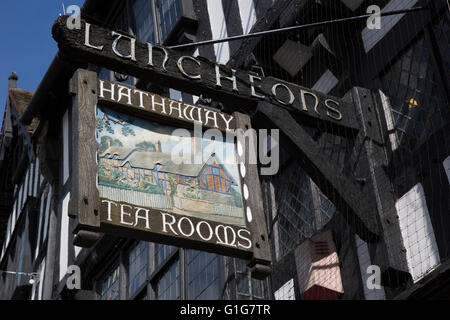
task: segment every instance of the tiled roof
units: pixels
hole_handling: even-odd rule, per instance
[[[17,88],[9,88],[8,91],[9,99],[12,106],[13,106],[20,117],[23,115],[33,97],[34,93],[23,89]],[[26,126],[28,133],[32,134],[40,122],[37,118],[33,118],[31,125]]]
[[[8,91],[10,102],[14,105],[15,109],[20,116],[22,116],[30,102],[32,98],[34,93],[23,89],[16,88],[12,88],[8,90]]]
[[[142,169],[153,170],[158,164],[161,166],[157,171],[189,177],[198,177],[206,164],[212,164],[216,159],[216,155],[211,155],[208,161],[197,164],[188,164],[184,163],[178,164],[172,161],[172,155],[168,153],[136,151],[137,149],[121,147],[110,147],[100,155],[100,159],[109,154],[111,159],[115,155],[119,156],[117,160],[123,160],[122,167],[129,163],[131,167]],[[232,178],[225,168],[223,168],[227,175]],[[191,154],[185,155],[187,158],[191,158]],[[234,180],[232,184],[235,184]]]
[[[131,148],[119,147],[110,147],[104,151],[100,156],[102,158],[109,154],[112,156],[116,155],[118,156],[118,160],[122,160],[126,159],[131,152],[135,150],[136,149]]]
[[[126,162],[129,162],[132,167],[153,170],[158,163],[162,166],[158,171],[169,173],[186,176],[193,177],[197,177],[200,173],[202,169],[205,165],[205,163],[197,164],[177,164],[173,162],[171,158],[171,154],[154,152],[134,152],[127,160]],[[126,163],[122,164],[125,165]]]

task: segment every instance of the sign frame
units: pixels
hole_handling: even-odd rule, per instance
[[[97,185],[98,163],[98,144],[96,138],[97,127],[96,114],[97,106],[101,105],[119,113],[181,128],[193,128],[193,121],[169,116],[148,108],[148,102],[153,102],[157,99],[165,99],[169,104],[178,102],[178,109],[183,104],[185,108],[195,108],[204,114],[206,119],[222,119],[222,121],[206,121],[201,128],[214,128],[224,132],[235,129],[247,130],[251,128],[251,122],[249,116],[236,112],[230,115],[168,99],[121,84],[97,79],[96,72],[78,69],[70,81],[69,92],[72,96],[72,182],[68,216],[76,220],[72,231],[75,235],[74,246],[91,248],[100,237],[101,232],[148,241],[217,253],[218,254],[248,259],[253,278],[264,279],[270,272],[271,254],[266,225],[257,165],[249,163],[251,150],[255,145],[244,143],[245,163],[238,164],[245,167],[244,175],[240,169],[241,193],[244,186],[253,192],[247,193],[247,198],[242,195],[243,207],[243,214],[247,227],[241,228],[223,223],[189,217],[173,214],[168,214],[177,219],[178,224],[183,219],[200,230],[199,225],[209,224],[209,229],[214,230],[209,241],[205,241],[198,230],[195,239],[182,234],[175,235],[169,232],[169,227],[162,230],[142,230],[115,223],[110,223],[105,217],[106,211],[117,215],[117,206],[128,205],[123,203],[116,203],[115,207],[107,200],[102,202]],[[140,208],[144,210],[151,210],[150,220],[156,219],[156,210],[149,208]],[[114,94],[114,88],[128,93],[121,96]],[[149,98],[151,94],[153,99],[144,104],[142,99],[144,95]],[[240,235],[247,235],[242,237],[243,243],[238,242]],[[246,217],[250,209],[251,221]],[[242,161],[242,157],[238,156],[238,161]],[[129,95],[134,91],[133,98]],[[249,241],[244,245],[247,237]],[[214,111],[215,117],[211,116]]]

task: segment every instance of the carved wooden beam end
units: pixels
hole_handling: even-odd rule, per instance
[[[79,247],[86,248],[92,248],[101,237],[100,233],[82,230],[80,230],[76,235],[73,242],[73,245]]]

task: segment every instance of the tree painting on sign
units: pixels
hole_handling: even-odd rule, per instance
[[[99,145],[98,154],[98,184],[100,196],[117,202],[125,202],[133,205],[156,209],[175,214],[240,226],[245,226],[245,222],[240,178],[238,171],[234,141],[229,141],[211,138],[194,136],[194,131],[184,130],[185,134],[181,135],[177,134],[177,128],[148,121],[119,113],[103,107],[97,107],[97,140]]]

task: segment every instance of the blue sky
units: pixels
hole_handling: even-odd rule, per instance
[[[63,1],[66,8],[70,5],[77,5],[81,7],[85,0],[71,0],[67,1],[47,0],[43,1],[27,0],[4,0],[0,2],[0,26],[1,38],[0,61],[0,124],[2,124],[4,108],[6,101],[8,82],[8,78],[12,71],[16,71],[19,77],[18,87],[31,91],[35,91],[54,57],[57,51],[57,46],[51,35],[51,27],[59,15],[63,13]]]

